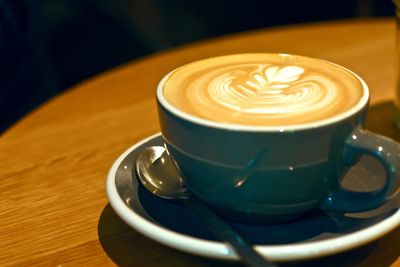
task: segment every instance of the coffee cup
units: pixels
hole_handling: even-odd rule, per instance
[[[338,212],[358,212],[373,209],[385,203],[396,191],[400,158],[400,146],[389,138],[364,130],[369,102],[368,85],[355,73],[341,66],[324,60],[295,55],[258,53],[229,55],[200,60],[173,70],[162,79],[157,88],[157,98],[161,133],[168,152],[175,162],[185,182],[194,194],[221,214],[233,220],[248,223],[272,223],[292,220],[315,209]],[[387,177],[384,186],[378,190],[363,192],[352,191],[341,186],[342,179],[363,154],[368,154],[376,158],[384,167]],[[373,174],[365,179],[373,179]]]

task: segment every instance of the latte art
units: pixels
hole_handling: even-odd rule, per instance
[[[362,96],[361,84],[353,75],[338,66],[322,61],[296,56],[260,54],[243,54],[208,59],[187,65],[177,70],[170,75],[164,85],[164,95],[171,104],[185,113],[208,120],[225,123],[245,125],[284,126],[313,122],[325,119],[350,109]]]
[[[234,111],[256,114],[267,114],[274,115],[302,112],[321,109],[327,103],[333,101],[336,96],[336,90],[327,82],[321,81],[321,77],[310,77],[302,79],[304,74],[304,69],[297,66],[287,66],[283,67],[271,65],[258,65],[245,67],[257,70],[249,73],[243,72],[243,75],[233,76],[230,71],[223,75],[214,77],[211,81],[203,81],[204,85],[193,88],[193,92],[196,90],[206,90],[204,93],[198,92],[197,96],[201,98],[203,103],[214,102]],[[214,104],[208,103],[207,106]]]

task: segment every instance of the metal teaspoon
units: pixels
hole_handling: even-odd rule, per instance
[[[158,146],[151,146],[141,151],[136,160],[136,170],[140,180],[146,189],[155,195],[162,198],[180,200],[199,215],[204,221],[215,236],[229,244],[240,257],[243,262],[248,266],[257,267],[277,267],[277,265],[271,262],[261,255],[243,238],[222,219],[200,200],[196,198],[186,186],[173,161],[164,147]]]

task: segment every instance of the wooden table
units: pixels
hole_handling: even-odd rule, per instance
[[[259,30],[214,39],[185,46],[141,59],[111,70],[82,83],[56,97],[28,115],[3,134],[0,138],[0,265],[31,266],[80,266],[84,265],[103,266],[123,265],[142,266],[230,266],[229,263],[214,261],[182,253],[159,244],[143,236],[123,223],[110,207],[105,192],[105,176],[113,161],[127,148],[144,137],[159,131],[155,100],[155,88],[161,77],[173,68],[200,58],[232,53],[253,52],[283,52],[317,57],[336,62],[353,70],[364,78],[370,86],[372,107],[369,122],[369,128],[399,140],[399,135],[392,124],[393,106],[390,102],[394,95],[395,73],[395,22],[391,19],[354,20],[302,25]],[[358,250],[308,263],[307,266],[388,266],[395,263],[400,254],[400,228],[372,244]]]

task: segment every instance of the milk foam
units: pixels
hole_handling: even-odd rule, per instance
[[[246,125],[283,126],[312,122],[325,119],[347,110],[356,104],[361,97],[363,92],[360,82],[350,73],[342,68],[324,61],[296,56],[273,54],[241,54],[207,59],[189,64],[178,69],[170,75],[164,85],[164,96],[172,105],[184,112],[200,118],[218,122]]]

